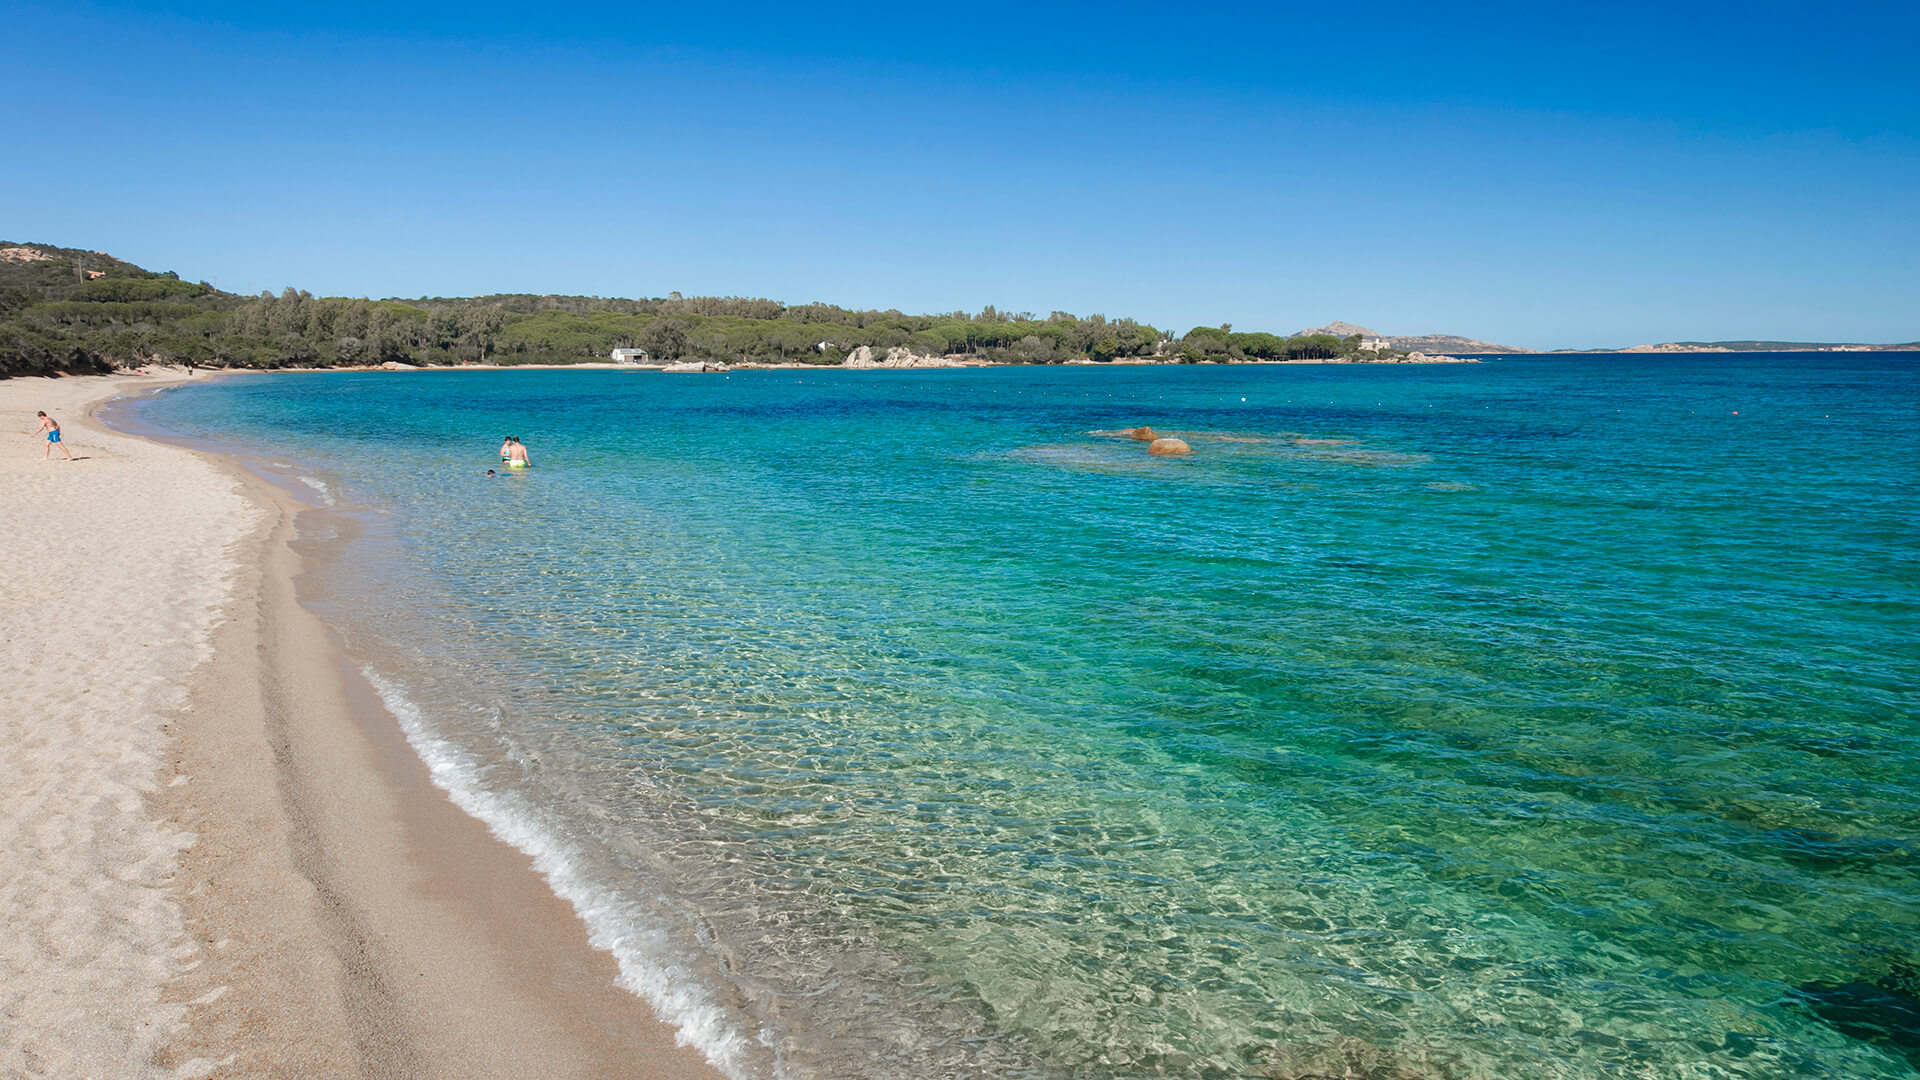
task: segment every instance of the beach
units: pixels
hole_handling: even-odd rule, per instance
[[[446,800],[385,709],[297,596],[301,560],[289,546],[300,505],[230,461],[109,431],[87,415],[103,399],[180,380],[179,375],[0,380],[0,507],[15,553],[0,590],[7,626],[0,653],[7,680],[0,735],[11,771],[0,814],[0,1071],[10,1076],[134,1077],[275,1076],[719,1076],[617,984],[614,960],[589,946],[582,923],[516,852]],[[44,409],[58,420],[76,460],[42,460],[34,412]]]

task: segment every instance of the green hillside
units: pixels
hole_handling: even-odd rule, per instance
[[[153,272],[103,253],[43,244],[20,244],[0,240],[0,375],[102,371],[152,358],[155,344],[176,339],[204,342],[214,336],[246,298],[223,293],[206,284],[182,281],[172,272]]]
[[[1129,318],[982,311],[919,315],[737,297],[606,298],[525,294],[396,300],[319,297],[290,287],[277,295],[241,296],[147,270],[96,251],[0,241],[0,375],[101,371],[152,363],[188,363],[209,367],[339,366],[403,362],[417,365],[571,363],[605,359],[615,347],[640,347],[659,360],[703,359],[727,362],[838,364],[856,347],[905,348],[924,355],[963,354],[990,362],[1057,363],[1083,358],[1099,362],[1154,355],[1187,362],[1329,358],[1351,354],[1359,341],[1322,334],[1289,337],[1199,326],[1180,338]]]

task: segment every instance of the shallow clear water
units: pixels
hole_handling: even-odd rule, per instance
[[[1476,366],[1062,369],[678,376],[610,371],[277,375],[199,385],[131,405],[143,422],[242,452],[331,508],[304,518],[313,603],[338,626],[456,798],[533,852],[648,997],[740,1077],[985,1076],[1899,1077],[1920,1065],[1920,568],[1914,499],[1920,366],[1907,356],[1786,356],[1505,360]],[[1142,423],[1189,441],[1190,459],[1155,459],[1110,431]],[[483,478],[508,432],[534,449],[528,475]]]

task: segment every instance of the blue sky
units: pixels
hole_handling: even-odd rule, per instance
[[[1910,4],[1289,5],[824,5],[331,4],[294,11],[254,4],[0,3],[9,87],[1,114],[0,238],[95,248],[240,292],[295,285],[323,294],[417,296],[519,291],[630,295],[723,293],[918,311],[1001,309],[1127,315],[1177,330],[1204,323],[1285,332],[1339,318],[1391,333],[1451,332],[1539,348],[1721,338],[1900,341],[1920,339],[1920,87],[1911,70],[1920,6]]]

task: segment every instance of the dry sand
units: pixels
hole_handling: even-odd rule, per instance
[[[0,510],[14,554],[0,587],[1,744],[11,781],[0,789],[0,1077],[651,1077],[711,1080],[719,1075],[616,984],[613,959],[588,947],[584,927],[517,853],[449,803],[321,623],[297,602],[296,504],[231,462],[106,431],[83,414],[87,404],[167,377],[0,380]],[[78,461],[41,461],[34,410],[53,413]]]

